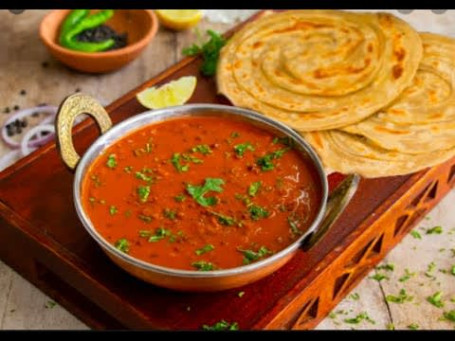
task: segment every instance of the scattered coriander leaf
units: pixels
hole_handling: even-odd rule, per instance
[[[427,270],[424,274],[426,277],[432,278],[436,278],[432,274],[436,267],[436,264],[433,262],[432,262],[428,265]]]
[[[117,165],[116,155],[114,154],[110,154],[108,157],[106,164],[107,166],[108,167],[112,169],[116,167]]]
[[[417,230],[412,230],[410,234],[412,234],[410,235],[416,239],[422,239],[421,235],[420,234]]]
[[[444,303],[442,300],[442,293],[440,290],[432,295],[427,297],[427,301],[433,305],[438,308],[440,308],[444,307]]]
[[[294,140],[293,140],[289,137],[275,137],[272,142],[274,144],[281,144],[288,147],[294,147]]]
[[[198,249],[195,251],[196,255],[201,255],[205,253],[209,252],[215,249],[215,248],[212,244],[208,244],[203,247],[199,249]]]
[[[450,321],[455,322],[455,310],[450,310],[452,311],[444,312],[443,314],[444,318]]]
[[[230,136],[232,138],[237,138],[241,135],[237,132],[232,132]]]
[[[236,224],[236,220],[232,217],[227,216],[213,211],[209,211],[209,213],[210,213],[218,218],[218,222],[223,225],[228,226],[232,226]]]
[[[180,153],[174,153],[171,159],[171,162],[176,169],[179,173],[183,172],[187,172],[189,169],[189,164],[182,165],[181,162],[180,164],[181,158]]]
[[[131,173],[131,172],[133,168],[132,166],[127,166],[125,167],[124,168],[124,172],[129,173],[127,174]]]
[[[130,244],[127,239],[123,238],[117,240],[114,246],[119,250],[125,253],[128,253],[130,248]]]
[[[353,318],[348,318],[344,319],[345,324],[346,323],[353,324],[358,324],[363,321],[365,320],[371,323],[371,324],[375,324],[375,321],[370,318],[366,312],[362,312],[355,317]]]
[[[426,234],[441,234],[443,231],[441,226],[434,226],[436,227],[431,228],[426,231]]]
[[[408,296],[405,289],[401,289],[398,296],[391,295],[387,295],[385,299],[389,302],[400,304],[406,302],[414,300],[412,296]]]
[[[409,329],[412,330],[417,330],[421,327],[416,323],[412,323],[406,327]]]
[[[203,324],[202,328],[203,330],[212,331],[230,331],[239,330],[238,323],[236,322],[230,323],[224,320],[222,320],[212,325],[213,326]]]
[[[152,177],[148,176],[145,174],[141,172],[136,172],[135,175],[136,178],[142,180],[147,181],[145,182],[150,182],[152,181]]]
[[[201,144],[203,145],[197,145],[190,150],[194,153],[198,152],[204,155],[207,155],[212,153],[212,150],[209,145],[205,144]]]
[[[389,280],[389,276],[388,278],[386,275],[378,273],[376,273],[376,274],[370,277],[370,279],[373,279],[379,282],[385,279],[385,280]]]
[[[115,215],[118,211],[117,207],[113,205],[112,204],[109,208],[109,212],[111,216]]]
[[[140,215],[139,213],[138,218],[141,220],[147,223],[150,223],[153,219],[153,217],[141,214]]]
[[[251,219],[256,221],[262,218],[266,218],[269,216],[269,212],[265,209],[257,205],[252,205],[248,207],[248,211],[250,214]]]
[[[263,171],[269,171],[274,169],[274,165],[272,161],[281,158],[284,154],[286,152],[291,149],[289,148],[291,147],[287,147],[283,149],[282,149],[269,153],[258,159],[257,158],[256,164],[261,167],[262,172]]]
[[[219,193],[223,191],[222,185],[226,184],[223,179],[213,178],[206,178],[204,185],[200,186],[195,186],[187,183],[186,189],[188,193],[192,196],[194,200],[202,206],[212,206],[216,204],[217,200],[215,197],[204,197],[204,195],[210,191],[213,191]]]
[[[186,198],[184,194],[180,194],[174,197],[175,202],[176,201],[179,202],[183,202]]]
[[[261,186],[261,181],[256,181],[258,182],[254,182],[249,186],[248,191],[249,196],[254,197],[258,192]]]
[[[245,265],[258,260],[264,257],[269,254],[272,254],[272,251],[268,250],[265,246],[261,246],[257,252],[250,250],[246,250],[238,249],[238,251],[243,253],[244,257],[243,262]]]
[[[193,262],[191,265],[197,269],[199,271],[211,271],[215,269],[214,265],[212,263],[204,261],[196,261],[198,262]]]
[[[385,264],[381,265],[375,268],[378,270],[394,271],[395,266],[393,265],[395,264]]]
[[[452,265],[450,272],[454,277],[455,275],[455,265]]]
[[[189,154],[182,154],[182,156],[183,160],[187,162],[191,162],[195,164],[199,164],[203,163],[203,160]]]
[[[405,269],[405,274],[401,277],[399,278],[399,282],[404,282],[408,280],[412,277],[415,276],[416,273],[415,272],[411,272],[407,269]]]
[[[239,291],[241,292],[237,292],[239,293],[237,294],[239,298],[243,297],[245,293],[244,291]]]
[[[239,144],[234,146],[234,150],[237,156],[239,157],[243,157],[245,152],[248,151],[255,151],[255,149],[253,145],[249,142],[245,142],[247,143]]]
[[[389,330],[395,330],[395,327],[393,323],[389,323],[386,325],[386,329]]]
[[[173,220],[177,219],[176,218],[177,212],[174,210],[168,209],[164,209],[163,212],[163,216],[168,219]]]
[[[293,213],[287,217],[287,220],[290,227],[291,231],[294,235],[300,235],[303,233],[299,228],[300,221],[297,215]]]
[[[354,293],[350,295],[349,294],[349,298],[356,301],[360,299],[360,295],[358,293]]]
[[[51,309],[53,308],[58,304],[54,301],[52,301],[50,300],[46,302],[45,307],[47,309]]]
[[[146,202],[150,194],[150,186],[139,186],[137,189],[137,193],[139,196],[141,202]]]

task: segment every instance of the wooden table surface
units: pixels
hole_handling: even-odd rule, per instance
[[[455,323],[442,319],[443,313],[455,309],[455,275],[450,272],[455,263],[455,190],[451,192],[414,231],[418,231],[422,239],[408,235],[386,258],[382,264],[393,265],[393,270],[382,269],[372,271],[333,311],[318,327],[318,329],[388,329],[393,324],[396,329],[407,329],[413,324],[422,329],[454,329]],[[29,10],[17,16],[5,10],[0,11],[0,125],[12,114],[4,113],[4,108],[18,106],[25,108],[44,103],[58,105],[64,97],[76,91],[81,91],[95,97],[103,104],[108,104],[142,82],[149,79],[181,59],[181,49],[194,41],[197,37],[193,31],[175,33],[162,29],[140,57],[128,66],[114,73],[103,75],[86,75],[69,70],[51,57],[38,38],[39,23],[47,11]],[[87,329],[85,325],[26,281],[0,260],[0,329]],[[409,21],[419,29],[431,30],[431,23],[435,22],[442,27],[448,26],[444,33],[455,36],[455,14],[454,10],[438,15],[428,11],[418,13],[415,11],[409,15]],[[405,289],[408,296],[413,299],[401,304],[386,301],[388,295],[398,296],[401,289]],[[198,27],[203,33],[207,27],[223,31],[232,25],[213,23],[204,20]],[[438,308],[428,302],[427,297],[439,291],[445,306]],[[444,231],[440,234],[426,234],[427,229],[440,225]],[[9,151],[8,147],[0,141],[0,157]],[[385,275],[384,279],[380,281],[370,278],[378,273]],[[403,279],[406,270],[411,274],[408,280]],[[21,96],[21,90],[25,90],[26,94]],[[43,67],[43,62],[47,63],[48,67]]]

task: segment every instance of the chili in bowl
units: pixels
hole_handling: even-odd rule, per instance
[[[77,94],[66,99],[60,108],[57,121],[57,132],[63,160],[73,169],[77,164],[74,182],[74,200],[77,213],[86,230],[115,263],[131,274],[148,282],[176,290],[195,291],[215,291],[241,286],[269,275],[287,262],[306,238],[318,229],[325,213],[328,194],[327,180],[319,158],[301,137],[286,126],[254,112],[230,106],[206,104],[192,104],[146,112],[128,119],[109,129],[110,121],[103,108],[87,95]],[[92,114],[105,132],[93,143],[80,160],[72,146],[70,133],[71,121],[80,113]]]

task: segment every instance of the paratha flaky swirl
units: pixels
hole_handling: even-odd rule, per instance
[[[424,53],[419,68],[411,86],[405,90],[393,104],[364,120],[355,124],[342,128],[341,130],[366,137],[378,145],[386,149],[413,154],[429,153],[433,151],[455,147],[455,39],[428,33],[422,33],[421,38],[423,43]]]
[[[421,38],[407,23],[389,14],[381,13],[354,13],[326,10],[293,10],[262,17],[248,24],[234,35],[222,50],[217,70],[217,81],[218,91],[223,94],[235,105],[252,109],[283,122],[300,131],[308,131],[341,127],[360,121],[392,102],[410,84],[416,72],[422,53]]]

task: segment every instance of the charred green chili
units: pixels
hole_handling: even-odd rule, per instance
[[[61,45],[70,49],[86,52],[97,52],[104,51],[112,47],[115,43],[114,39],[109,39],[99,42],[83,42],[76,40],[76,36],[83,31],[97,27],[103,24],[114,15],[114,10],[104,10],[89,16],[83,16],[82,10],[76,10],[71,12],[63,24],[60,37],[60,43]],[[74,11],[78,11],[78,13],[73,15]]]
[[[73,10],[68,14],[63,23],[61,27],[60,32],[59,40],[60,44],[63,44],[63,38],[68,32],[71,29],[78,23],[83,19],[87,17],[89,13],[89,10],[85,9],[81,9],[83,10]]]

